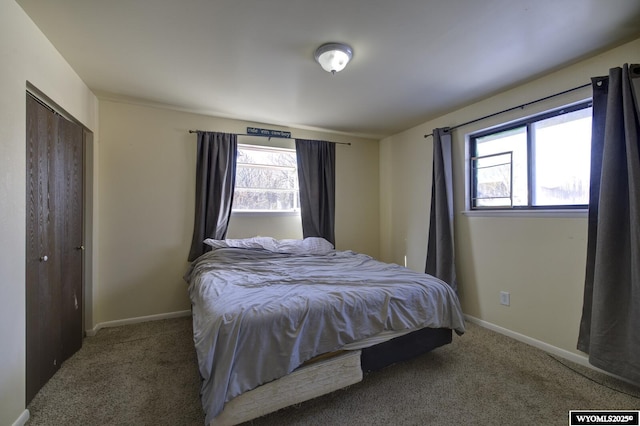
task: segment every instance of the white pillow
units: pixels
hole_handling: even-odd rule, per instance
[[[334,250],[334,246],[330,242],[323,238],[319,237],[308,237],[302,240],[290,239],[276,240],[276,249],[278,253],[324,255]]]
[[[217,240],[208,238],[204,240],[204,243],[214,248],[235,248],[258,249],[263,249],[271,251],[274,251],[276,240],[271,237],[251,237],[253,238],[239,239],[233,239]]]
[[[306,254],[317,255],[323,255],[329,253],[334,250],[334,246],[330,242],[323,238],[319,237],[308,237],[302,240],[296,239],[289,239],[277,240],[271,237],[254,237],[243,239],[228,239],[224,240],[206,239],[204,243],[214,248],[230,248],[263,249],[274,253],[295,254],[302,255]]]

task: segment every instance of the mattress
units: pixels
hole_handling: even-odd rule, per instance
[[[368,256],[350,251],[333,250],[289,253],[276,250],[271,246],[238,248],[218,244],[213,250],[196,259],[186,276],[193,307],[194,339],[202,381],[202,399],[207,424],[220,413],[226,403],[242,393],[289,374],[306,361],[318,355],[336,350],[363,347],[426,327],[452,329],[459,333],[464,333],[464,321],[457,296],[451,287],[436,278],[397,265],[380,262]]]

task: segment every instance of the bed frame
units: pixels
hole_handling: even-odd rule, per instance
[[[237,397],[228,402],[221,414],[211,421],[210,426],[227,426],[234,425],[254,419],[286,407],[309,400],[359,382],[363,379],[363,372],[375,371],[395,363],[404,361],[452,342],[452,331],[448,329],[435,329],[425,328],[361,350],[339,352],[332,356],[320,356],[302,366],[286,376],[260,386]]]

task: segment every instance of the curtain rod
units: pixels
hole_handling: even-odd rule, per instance
[[[554,94],[526,103],[491,114],[469,121],[463,123],[455,126],[449,127],[448,130],[451,131],[464,126],[493,117],[498,115],[518,109],[521,109],[527,106],[540,102],[562,95],[584,88],[591,86],[591,82],[580,86],[576,87]],[[429,134],[425,134],[424,137],[425,138],[433,136],[433,132]]]
[[[252,134],[243,133],[239,134],[236,134],[236,136],[243,136],[258,137],[269,138],[267,139],[275,138],[290,139],[294,139],[295,141],[295,138],[286,137],[282,136],[271,136]],[[350,147],[351,143],[349,142],[343,142],[325,141],[327,142],[337,144],[345,145],[349,145]],[[187,132],[192,133],[204,132],[206,131],[200,130],[190,130]]]

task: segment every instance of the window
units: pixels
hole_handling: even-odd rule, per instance
[[[236,179],[233,203],[233,212],[294,212],[299,211],[299,200],[297,166],[296,154],[294,149],[277,148],[252,145],[238,144],[238,153],[236,167]]]
[[[470,209],[487,209],[586,208],[589,200],[591,133],[591,102],[576,105],[556,110],[488,131],[477,133],[470,137]]]

